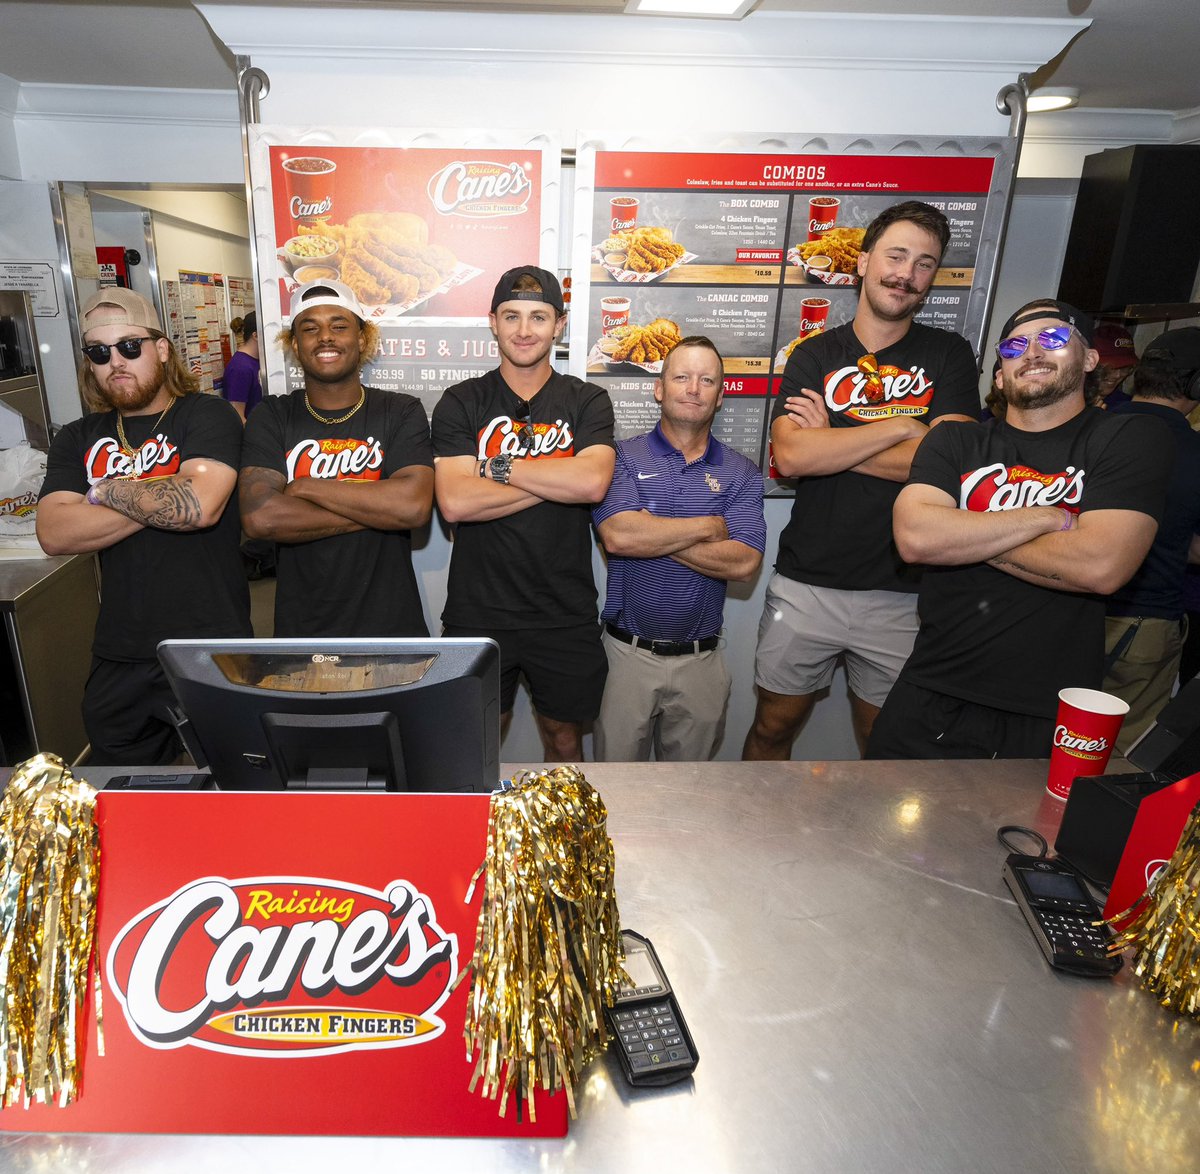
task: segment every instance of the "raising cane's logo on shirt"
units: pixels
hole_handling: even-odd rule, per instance
[[[146,440],[132,457],[122,449],[115,437],[101,437],[89,448],[85,456],[85,472],[90,485],[115,477],[138,480],[171,476],[178,472],[181,463],[177,446],[160,432]]]
[[[457,970],[457,936],[440,928],[432,900],[401,878],[379,891],[333,880],[291,876],[235,878],[202,877],[136,914],[119,932],[107,956],[107,975],[133,1034],[148,1047],[165,1050],[190,1045],[217,1052],[247,1055],[305,1056],[372,1048],[394,1048],[429,1042],[444,1033],[445,1023],[435,1014],[449,996]]]
[[[304,478],[351,480],[380,480],[384,460],[382,446],[374,437],[369,436],[364,440],[354,438],[336,439],[319,439],[309,438],[299,441],[286,454],[286,474],[289,482]]]
[[[966,473],[961,480],[959,507],[978,512],[991,512],[1035,506],[1053,506],[1070,509],[1078,506],[1082,499],[1086,471],[1069,465],[1064,472],[1045,474],[1023,465],[1010,466],[994,463]]]
[[[494,417],[482,430],[479,436],[478,459],[482,460],[504,454],[516,457],[569,457],[574,455],[574,437],[570,424],[560,419],[550,423],[519,423],[508,415]],[[532,433],[532,444],[526,441],[525,434]]]
[[[870,378],[856,365],[846,365],[832,372],[825,380],[825,402],[830,412],[862,421],[870,421],[905,415],[920,416],[927,413],[935,391],[933,382],[921,367],[902,369],[884,363],[878,367],[878,378],[882,388],[882,397],[872,388]]]

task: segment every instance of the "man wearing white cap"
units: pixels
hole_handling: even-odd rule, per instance
[[[201,394],[164,332],[152,304],[131,289],[106,288],[86,299],[80,312],[86,363],[81,373],[81,393],[94,412],[66,425],[53,440],[37,515],[38,538],[48,555],[99,552],[103,596],[93,644],[93,662],[83,701],[84,724],[91,743],[91,762],[101,765],[159,765],[174,761],[181,749],[169,711],[175,700],[156,658],[157,643],[166,638],[240,637],[250,635],[249,598],[240,558],[237,508],[225,509],[235,490],[242,428],[234,409],[219,397]]]
[[[350,289],[338,281],[310,281],[293,294],[291,326],[283,342],[305,373],[305,386],[286,396],[266,398],[247,421],[240,478],[242,524],[248,536],[277,542],[275,636],[420,636],[428,632],[411,560],[411,530],[427,524],[433,505],[433,465],[426,414],[416,397],[363,386],[359,372],[377,348],[378,333]]]

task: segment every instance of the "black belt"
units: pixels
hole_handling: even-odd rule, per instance
[[[693,641],[675,641],[647,639],[625,631],[610,623],[605,624],[607,632],[617,640],[635,647],[644,649],[658,656],[679,656],[709,651],[717,648],[720,637],[716,635]]]

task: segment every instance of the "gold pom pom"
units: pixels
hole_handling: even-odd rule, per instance
[[[499,1113],[503,1117],[511,1093],[536,1122],[534,1088],[565,1091],[572,1118],[575,1114],[574,1089],[583,1066],[604,1048],[607,1038],[602,1011],[622,981],[619,913],[615,893],[615,862],[602,799],[576,768],[561,766],[548,771],[518,774],[511,787],[491,799],[484,891],[473,958],[468,969],[473,973],[465,1030],[468,1058],[477,1057],[470,1089],[482,1081],[481,1094],[500,1099]]]
[[[1120,924],[1133,914],[1133,919],[1114,940],[1110,948],[1114,951],[1132,947],[1136,952],[1133,969],[1145,988],[1155,995],[1164,1006],[1179,1013],[1200,1017],[1200,808],[1199,804],[1189,818],[1173,856],[1144,895],[1134,906],[1109,920]]]
[[[20,1101],[66,1105],[79,1095],[81,1051],[85,1029],[83,1010],[94,937],[99,857],[98,835],[94,819],[95,789],[73,777],[61,759],[44,753],[16,767],[0,803],[0,985],[5,999],[0,1017],[0,1102],[6,1108]]]

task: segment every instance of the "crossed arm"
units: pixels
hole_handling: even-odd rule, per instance
[[[400,468],[389,478],[373,481],[300,478],[289,483],[281,472],[258,466],[244,467],[239,477],[239,495],[243,528],[249,536],[287,543],[297,543],[365,529],[393,531],[422,527],[432,515],[433,471],[423,464]]]
[[[591,445],[572,457],[530,460],[513,460],[508,485],[479,477],[479,461],[471,456],[440,457],[435,460],[435,485],[439,510],[449,523],[488,521],[512,515],[546,500],[566,504],[593,504],[602,500],[611,481],[615,462],[615,450],[607,445]]]
[[[948,414],[938,417],[928,426],[911,416],[896,416],[851,428],[832,428],[822,395],[812,389],[803,388],[785,400],[786,414],[775,420],[770,432],[776,467],[783,476],[818,476],[850,471],[898,482],[905,482],[918,445],[930,428],[946,420],[968,421],[970,417],[958,414]]]
[[[1089,511],[1077,516],[1056,507],[1030,507],[992,512],[960,510],[951,495],[931,485],[914,483],[901,490],[893,510],[893,528],[899,553],[908,562],[935,565],[960,565],[983,562],[1029,583],[1058,590],[1109,594],[1127,582],[1144,560],[1158,528],[1155,519],[1138,511],[1113,509]]]
[[[598,530],[602,543],[609,554],[637,558],[670,557],[707,577],[735,581],[745,581],[753,577],[761,563],[762,553],[743,542],[729,538],[724,518],[718,514],[688,518],[667,518],[654,515],[645,510],[619,512],[599,523]]]
[[[145,528],[179,531],[200,530],[217,523],[238,479],[233,467],[205,458],[194,458],[183,462],[178,473],[168,477],[140,480],[112,478],[95,483],[88,496],[67,491],[48,493],[39,504],[36,527],[38,540],[48,555],[88,553],[106,548]]]

